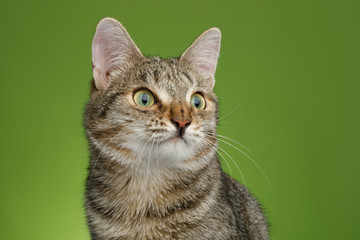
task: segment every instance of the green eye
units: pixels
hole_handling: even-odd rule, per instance
[[[134,100],[137,105],[143,107],[149,107],[153,105],[154,103],[154,98],[152,94],[147,90],[138,90],[134,95]]]
[[[202,95],[198,94],[200,93],[194,93],[196,94],[192,95],[191,100],[191,105],[197,109],[201,110],[205,108],[205,100]]]

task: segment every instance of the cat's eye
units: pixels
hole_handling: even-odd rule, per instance
[[[198,93],[196,93],[192,95],[191,100],[191,105],[197,109],[201,110],[205,108],[205,101],[204,97],[200,94]]]
[[[137,105],[141,107],[149,107],[153,105],[155,101],[153,96],[151,92],[147,90],[143,89],[138,91],[134,94],[134,100]]]

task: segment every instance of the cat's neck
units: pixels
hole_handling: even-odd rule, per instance
[[[89,167],[88,188],[92,188],[93,192],[102,197],[100,203],[110,208],[108,211],[118,212],[117,214],[129,216],[139,215],[146,216],[157,216],[166,215],[180,208],[188,207],[216,192],[217,184],[221,174],[219,162],[214,152],[211,155],[212,160],[200,168],[196,169],[147,169],[143,166],[137,168],[122,164],[118,161],[108,159],[104,156],[99,156],[100,152],[92,152],[94,157]]]

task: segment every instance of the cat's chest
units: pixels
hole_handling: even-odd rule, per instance
[[[181,214],[177,213],[172,215],[161,218],[150,216],[145,217],[133,216],[132,217],[120,216],[116,218],[107,218],[103,215],[98,218],[98,226],[102,226],[96,229],[96,233],[99,238],[97,239],[112,239],[116,240],[125,239],[196,239],[230,239],[233,233],[233,229],[226,226],[210,212],[205,215],[199,210],[188,211]]]
[[[164,221],[159,221],[158,219],[146,218],[125,218],[123,219],[112,220],[103,225],[104,229],[103,234],[110,239],[173,239],[179,235],[180,228],[176,227],[177,224],[175,219],[169,218]],[[116,231],[112,231],[112,229],[116,229]],[[105,226],[107,226],[107,230],[106,231]]]
[[[191,189],[175,189],[166,191],[161,187],[165,184],[157,183],[157,185],[146,186],[143,182],[139,187],[134,180],[126,181],[123,178],[120,182],[114,181],[105,188],[101,188],[99,184],[95,189],[89,191],[98,193],[96,201],[89,201],[87,209],[89,217],[91,218],[90,225],[96,225],[96,233],[103,239],[192,239],[187,235],[191,235],[204,224],[204,218],[216,204],[214,197],[215,191],[205,191],[201,196],[200,191],[196,191],[199,195],[195,194]],[[113,188],[110,191],[109,187]]]

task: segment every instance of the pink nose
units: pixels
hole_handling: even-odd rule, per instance
[[[191,123],[191,121],[190,120],[186,120],[172,119],[171,122],[179,129],[188,127]]]

